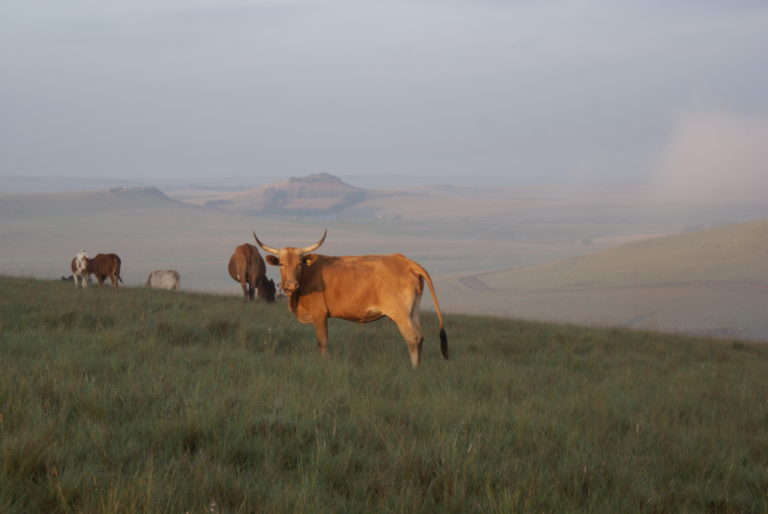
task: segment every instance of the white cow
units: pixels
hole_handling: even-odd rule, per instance
[[[150,273],[145,285],[154,288],[173,290],[179,289],[180,283],[180,274],[175,270],[157,270]]]
[[[82,250],[74,256],[71,262],[71,269],[75,287],[82,285],[82,287],[87,287],[90,280],[90,274],[88,271],[88,258],[85,250]],[[80,280],[80,285],[78,282],[78,277]]]

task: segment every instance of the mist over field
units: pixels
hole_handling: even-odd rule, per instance
[[[680,119],[673,131],[662,157],[653,182],[659,199],[670,203],[706,203],[711,204],[734,203],[766,203],[768,186],[768,118],[752,115],[735,115],[727,112],[710,111],[689,114]]]

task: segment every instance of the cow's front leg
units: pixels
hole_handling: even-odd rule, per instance
[[[324,318],[314,320],[314,325],[316,334],[316,338],[321,356],[326,356],[327,350],[328,335],[327,324],[327,317],[322,317]]]

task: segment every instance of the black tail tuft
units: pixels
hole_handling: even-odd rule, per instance
[[[447,336],[445,330],[441,327],[440,334],[441,348],[441,352],[443,356],[447,361],[449,357],[448,346]]]

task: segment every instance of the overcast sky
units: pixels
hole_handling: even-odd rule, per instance
[[[750,191],[764,186],[768,196],[768,78],[768,3],[764,0],[250,0],[137,0],[117,2],[98,0],[6,0],[0,4],[0,175],[69,175],[126,178],[187,178],[217,175],[301,175],[319,172],[340,174],[495,175],[548,182],[654,181],[665,180],[682,188],[701,173],[702,158],[710,175],[733,177],[733,166]]]

